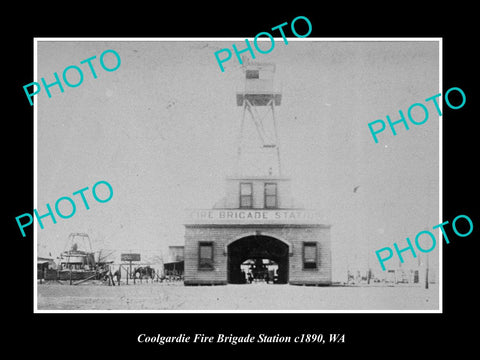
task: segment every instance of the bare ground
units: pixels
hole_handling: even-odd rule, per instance
[[[432,284],[429,289],[419,286],[366,286],[344,287],[337,286],[319,287],[265,284],[213,286],[185,286],[181,283],[146,283],[133,285],[109,286],[94,284],[83,284],[74,286],[52,283],[38,285],[38,310],[190,310],[320,310],[439,310],[438,285]]]

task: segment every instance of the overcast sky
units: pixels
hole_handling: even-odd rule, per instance
[[[64,249],[69,233],[86,231],[97,248],[160,253],[169,245],[183,244],[183,215],[186,208],[211,208],[223,195],[225,177],[233,173],[241,108],[236,106],[235,91],[244,83],[241,68],[234,57],[224,64],[225,72],[221,73],[213,53],[236,43],[240,49],[244,46],[241,39],[235,41],[130,41],[38,42],[38,77],[53,83],[53,72],[61,74],[68,65],[79,65],[84,71],[84,82],[76,88],[65,87],[64,94],[56,87],[51,87],[52,99],[43,90],[35,99],[38,106],[37,208],[41,214],[61,196],[71,196],[73,192],[102,180],[109,182],[115,191],[112,200],[106,203],[95,202],[90,191],[85,193],[91,209],[86,211],[77,195],[77,213],[70,219],[57,219],[57,225],[45,217],[43,230],[37,225],[39,250],[56,256]],[[406,114],[409,106],[439,93],[439,48],[437,42],[296,41],[292,38],[286,46],[281,37],[271,53],[257,56],[256,60],[273,62],[277,65],[275,81],[283,91],[282,105],[276,109],[284,174],[292,176],[295,198],[307,208],[320,209],[326,222],[331,224],[334,277],[348,267],[369,263],[379,268],[374,252],[381,247],[404,244],[407,236],[414,240],[416,234],[439,223],[439,119],[432,103],[426,104],[431,116],[425,124],[405,130],[401,124],[396,126],[398,135],[394,136],[388,128],[379,135],[379,144],[374,143],[368,128],[369,122],[389,116],[398,121],[400,108]],[[107,49],[114,49],[121,56],[121,66],[114,72],[105,72],[99,65],[100,54]],[[92,62],[99,78],[93,79],[87,65],[79,62],[94,55],[98,58]],[[106,55],[110,67],[114,57]],[[438,245],[431,258],[438,255]]]

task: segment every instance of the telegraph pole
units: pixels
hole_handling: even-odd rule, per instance
[[[429,287],[429,254],[427,253],[426,269],[425,284],[425,289],[428,289]]]

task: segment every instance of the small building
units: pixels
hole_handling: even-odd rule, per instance
[[[182,277],[184,274],[184,246],[169,246],[169,250],[168,259],[164,264],[164,274],[167,276],[177,276]]]
[[[176,245],[174,246],[169,246],[168,262],[179,262],[184,260],[184,246],[182,245]]]
[[[42,257],[38,256],[37,259],[37,279],[44,279],[45,277],[45,273],[50,269],[56,269],[56,265],[53,258],[47,257]]]

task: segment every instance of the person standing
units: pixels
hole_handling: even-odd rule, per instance
[[[119,269],[115,271],[114,276],[116,277],[118,286],[120,286],[121,274],[121,273],[120,269]]]

